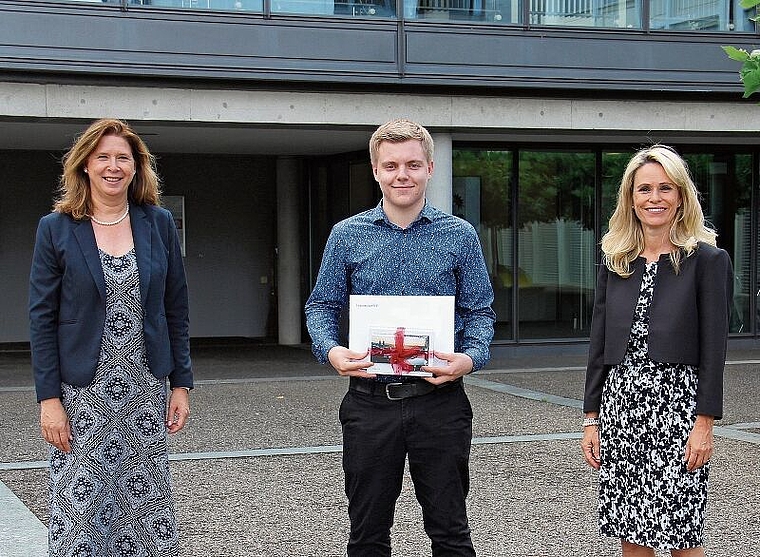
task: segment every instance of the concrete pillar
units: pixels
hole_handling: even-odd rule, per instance
[[[277,292],[278,314],[278,343],[282,345],[301,344],[301,317],[300,282],[301,270],[299,252],[301,239],[299,233],[299,208],[301,172],[301,161],[293,157],[279,157],[276,162],[277,216]]]
[[[433,176],[427,187],[427,198],[430,204],[439,209],[446,212],[451,213],[452,209],[452,143],[451,134],[447,133],[431,133],[435,144],[434,155],[434,169]]]

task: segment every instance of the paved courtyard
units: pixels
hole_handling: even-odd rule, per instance
[[[341,463],[341,434],[336,412],[348,381],[316,363],[306,347],[231,345],[193,349],[197,386],[191,396],[193,415],[188,427],[171,439],[172,473],[184,556],[343,556],[348,529]],[[555,350],[498,351],[486,369],[465,379],[474,412],[474,441],[471,458],[472,489],[468,501],[474,544],[480,556],[582,557],[619,555],[618,542],[598,536],[595,515],[597,474],[585,465],[579,447],[584,354],[580,347]],[[726,370],[725,418],[716,427],[717,448],[711,473],[706,542],[709,557],[760,557],[760,351],[754,349],[732,350]],[[0,352],[0,557],[41,557],[46,555],[46,446],[40,437],[28,353]],[[408,474],[397,511],[393,537],[395,557],[431,555]]]

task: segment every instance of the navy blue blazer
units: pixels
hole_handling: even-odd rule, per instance
[[[42,217],[38,226],[30,276],[30,290],[29,297],[32,362],[38,401],[61,396],[61,382],[84,387],[95,377],[105,320],[106,289],[104,276],[91,222],[86,219],[78,221],[65,214],[55,212]],[[193,387],[189,349],[189,317],[187,283],[175,224],[169,211],[153,205],[137,205],[130,203],[130,219],[139,274],[146,354],[150,371],[158,378],[169,377],[171,387]]]
[[[697,413],[722,418],[723,378],[731,304],[733,295],[733,273],[730,259],[726,251],[700,242],[698,248],[688,257],[682,259],[679,274],[675,274],[668,255],[664,254],[659,259],[653,297],[649,311],[648,355],[654,362],[691,365],[698,368]],[[592,322],[584,401],[584,412],[599,411],[603,386],[611,366],[621,363],[626,351],[646,261],[640,256],[633,264],[634,272],[627,278],[623,278],[601,265],[598,276]]]

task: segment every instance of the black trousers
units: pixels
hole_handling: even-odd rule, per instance
[[[340,419],[343,431],[343,464],[351,530],[347,548],[349,557],[391,556],[390,530],[393,524],[396,501],[401,492],[406,456],[417,499],[421,506],[425,532],[430,537],[433,557],[475,556],[470,536],[465,500],[469,489],[469,457],[472,433],[472,408],[460,381],[425,395],[393,401],[387,398],[381,388],[373,395],[349,389],[340,406]]]

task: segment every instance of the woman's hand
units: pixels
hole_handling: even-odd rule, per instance
[[[166,416],[166,425],[169,433],[173,434],[181,430],[185,425],[190,415],[189,397],[189,393],[187,389],[180,387],[172,389]]]
[[[583,428],[583,436],[581,441],[581,445],[585,460],[591,467],[598,470],[600,467],[600,450],[599,429],[597,425],[590,425]],[[598,417],[594,415],[589,415],[586,417]]]
[[[46,441],[60,450],[67,453],[71,450],[70,443],[72,439],[71,430],[69,419],[60,399],[56,397],[40,401],[40,421],[42,436]]]
[[[715,417],[703,415],[698,415],[694,426],[688,438],[686,446],[684,458],[688,471],[693,471],[707,463],[713,454],[714,446],[713,426]]]

